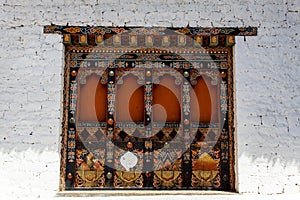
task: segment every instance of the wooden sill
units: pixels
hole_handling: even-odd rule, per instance
[[[59,197],[95,197],[116,196],[146,196],[167,195],[237,195],[239,194],[234,192],[214,191],[202,191],[196,190],[198,191],[188,190],[100,190],[94,191],[96,190],[87,191],[81,190],[79,191],[62,191],[57,193],[58,198]]]

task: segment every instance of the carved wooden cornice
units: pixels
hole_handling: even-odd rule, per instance
[[[201,46],[231,46],[235,44],[235,36],[257,36],[257,27],[206,27],[208,28],[200,27],[191,27],[179,28],[169,27],[171,28],[163,27],[114,27],[92,26],[72,26],[48,25],[44,27],[44,33],[61,34],[63,35],[63,40],[64,44],[81,45],[86,45],[119,46],[138,47],[142,46],[147,47],[165,47],[176,46],[180,47]]]

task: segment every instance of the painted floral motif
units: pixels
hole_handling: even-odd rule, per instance
[[[115,96],[115,85],[112,83],[108,83],[108,98],[107,96],[108,100],[108,112],[114,112]]]
[[[188,82],[185,82],[183,85],[183,109],[184,115],[187,115],[185,116],[189,115],[190,111],[190,103],[191,99],[190,94],[190,86]]]
[[[122,28],[112,28],[112,32],[113,31],[118,34],[120,34],[127,31],[126,29]]]
[[[190,33],[190,29],[188,28],[183,28],[178,30],[175,32],[183,33],[181,34],[186,34]]]
[[[221,99],[220,97],[221,107],[221,112],[224,114],[226,114],[227,110],[228,110],[227,99],[228,98],[227,93],[227,84],[226,84],[222,81],[221,86],[220,95]]]
[[[80,27],[71,27],[67,28],[64,28],[64,31],[66,31],[72,34],[77,33],[78,33],[82,30],[81,29]]]

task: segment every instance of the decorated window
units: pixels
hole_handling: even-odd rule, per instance
[[[51,25],[44,28],[45,33],[62,33],[65,48],[63,116],[61,162],[61,190],[113,189],[183,189],[235,191],[234,149],[233,50],[236,35],[256,35],[256,28],[148,28],[76,27]]]

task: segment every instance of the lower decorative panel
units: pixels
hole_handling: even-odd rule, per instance
[[[215,187],[220,187],[221,183],[219,172],[217,171],[211,170],[213,171],[193,171],[192,174],[192,186],[195,187],[212,187],[217,188]]]
[[[105,183],[105,180],[104,171],[76,171],[76,176],[75,187],[104,187]]]
[[[142,172],[129,172],[121,171],[117,171],[115,172],[114,181],[114,187],[135,187],[139,188],[143,187],[143,179]]]
[[[154,174],[153,186],[156,188],[177,188],[182,186],[182,172],[180,171],[155,171]]]

